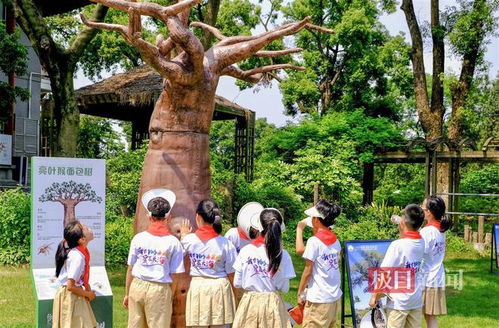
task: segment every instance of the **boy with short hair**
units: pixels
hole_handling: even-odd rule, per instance
[[[168,189],[153,189],[144,194],[142,201],[149,213],[150,224],[147,230],[135,235],[131,242],[128,260],[128,269],[126,279],[126,295],[122,304],[129,310],[128,328],[142,328],[146,327],[169,328],[172,314],[172,286],[176,281],[175,275],[185,272],[183,260],[184,252],[180,241],[171,234],[167,226],[167,220],[170,216],[170,211],[175,201],[175,195]]]
[[[418,230],[424,222],[424,212],[419,205],[412,204],[405,207],[404,214],[399,223],[399,227],[401,234],[401,238],[394,241],[390,244],[380,267],[390,270],[396,270],[396,268],[413,269],[411,279],[414,283],[413,286],[406,286],[408,290],[402,291],[395,291],[387,293],[388,298],[386,307],[387,309],[387,328],[420,328],[422,316],[422,294],[423,284],[421,272],[421,266],[424,254],[424,242]],[[379,299],[386,295],[384,293],[374,292],[368,305],[375,307]],[[405,272],[401,274],[401,277],[407,276]],[[397,275],[393,274],[392,278]]]
[[[342,293],[340,288],[341,280],[339,265],[341,246],[334,232],[329,229],[341,212],[341,208],[337,205],[326,200],[321,200],[316,205],[304,212],[310,217],[299,222],[297,228],[296,251],[306,259],[306,265],[303,272],[298,291],[298,305],[305,305],[302,328],[314,328],[333,327],[336,320],[336,314]],[[314,234],[307,242],[304,248],[302,233],[305,225],[312,226]],[[307,287],[305,298],[301,297]]]

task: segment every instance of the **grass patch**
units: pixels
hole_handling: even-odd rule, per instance
[[[489,273],[490,262],[488,258],[480,258],[473,254],[452,253],[447,256],[445,263],[447,270],[453,273],[462,270],[463,274],[463,289],[459,290],[447,287],[447,303],[449,314],[440,318],[440,328],[446,328],[464,327],[471,328],[494,328],[498,326],[499,316],[497,309],[497,293],[499,289],[499,276]],[[33,327],[35,312],[35,303],[28,266],[0,266],[0,327],[10,328]],[[113,319],[114,327],[126,327],[127,317],[127,311],[120,305],[124,296],[125,267],[110,267],[108,273],[114,296]],[[291,253],[297,276],[291,281],[289,293],[282,296],[287,303],[295,304],[298,285],[304,265],[303,260]],[[349,303],[347,303],[347,313],[349,313]],[[337,327],[339,327],[339,312]]]

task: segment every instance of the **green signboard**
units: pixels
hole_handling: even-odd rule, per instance
[[[98,323],[98,328],[112,327],[112,293],[105,267],[105,160],[63,158],[33,157],[31,169],[31,194],[32,198],[31,237],[31,272],[37,305],[36,310],[36,327],[52,327],[52,306],[54,296],[60,286],[59,282],[55,275],[55,254],[58,244],[63,238],[64,224],[73,220],[78,220],[91,228],[94,233],[94,239],[88,246],[91,256],[90,286],[97,296],[91,304]]]

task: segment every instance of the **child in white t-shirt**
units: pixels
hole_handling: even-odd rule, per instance
[[[186,316],[186,326],[193,327],[221,327],[233,323],[235,308],[235,303],[232,284],[234,273],[233,265],[237,255],[235,248],[226,238],[219,235],[222,230],[220,212],[217,204],[212,200],[204,200],[199,203],[196,213],[196,221],[198,228],[195,233],[190,233],[191,229],[190,225],[186,220],[181,229],[181,242],[190,259],[190,274],[192,278],[187,296],[185,318]]]
[[[333,327],[336,320],[336,315],[342,292],[340,288],[341,278],[339,264],[341,252],[341,246],[334,232],[329,229],[341,212],[341,208],[337,205],[326,200],[321,200],[316,205],[304,212],[310,217],[298,223],[297,228],[296,250],[299,255],[303,254],[306,264],[303,272],[298,290],[298,305],[305,305],[302,327],[307,328]],[[314,236],[307,240],[307,246],[303,249],[303,229],[307,225],[307,221],[312,224]],[[303,295],[306,287],[306,295]]]
[[[234,265],[235,270],[234,285],[245,290],[234,319],[233,328],[255,328],[262,327],[287,328],[291,326],[288,313],[278,292],[289,292],[289,280],[296,276],[290,256],[286,250],[282,249],[282,233],[283,219],[279,211],[275,209],[265,209],[260,213],[256,212],[250,218],[251,225],[261,234],[241,250]]]
[[[90,254],[87,248],[88,243],[94,238],[93,233],[87,226],[75,220],[68,223],[64,228],[64,238],[58,246],[55,258],[56,264],[56,275],[61,285],[54,298],[53,305],[53,327],[96,327],[97,323],[92,309],[90,303],[96,296],[89,286],[90,260]]]
[[[424,242],[418,230],[422,225],[424,218],[424,211],[417,205],[409,205],[405,207],[403,216],[399,223],[399,228],[402,235],[400,239],[393,241],[388,248],[380,267],[386,270],[395,270],[398,268],[410,269],[412,273],[411,278],[404,282],[414,281],[414,285],[405,286],[408,290],[388,292],[387,308],[387,328],[421,328],[422,306],[422,290],[423,286],[422,265],[424,253]],[[375,308],[379,299],[386,295],[382,293],[373,293],[369,305]],[[400,277],[407,278],[407,272],[400,270]],[[396,277],[396,273],[392,273],[390,278]]]
[[[123,304],[129,310],[128,323],[128,328],[137,327],[170,327],[172,312],[172,297],[177,279],[176,275],[185,272],[183,260],[184,252],[179,240],[170,233],[167,224],[167,219],[175,200],[174,194],[166,189],[155,189],[144,194],[143,201],[147,206],[151,223],[146,231],[139,233],[132,238],[128,260],[128,269],[126,279],[126,293]]]
[[[443,315],[447,314],[445,291],[445,272],[443,262],[445,255],[446,239],[445,232],[451,227],[452,223],[451,218],[445,215],[446,208],[444,200],[437,196],[429,196],[424,201],[422,207],[424,211],[427,224],[420,232],[425,244],[425,250],[423,270],[425,277],[425,288],[423,294],[423,310],[426,322],[428,328],[438,328],[437,315]]]

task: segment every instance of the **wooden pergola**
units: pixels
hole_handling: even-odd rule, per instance
[[[499,163],[499,138],[488,138],[481,148],[477,149],[476,145],[469,139],[465,139],[458,144],[454,144],[449,140],[442,137],[430,142],[420,138],[413,140],[399,150],[390,152],[378,153],[375,157],[374,161],[370,163],[364,163],[363,186],[363,204],[369,204],[373,202],[374,180],[374,167],[376,164],[389,163],[424,163],[425,167],[425,195],[437,193],[437,163],[448,163],[448,182],[449,180],[448,190],[445,194],[449,196],[448,207],[448,211],[451,212],[458,209],[459,186],[460,175],[459,171],[460,163],[465,162]],[[413,150],[418,147],[421,150]],[[452,151],[444,149],[454,149]]]
[[[140,66],[123,73],[112,76],[97,83],[78,89],[75,93],[80,113],[84,114],[130,122],[132,123],[132,149],[138,148],[144,140],[149,138],[149,121],[156,102],[163,88],[163,82],[161,76],[148,66]],[[240,106],[222,97],[217,95],[215,101],[214,120],[235,120],[235,149],[234,168],[236,173],[244,173],[248,180],[252,180],[253,174],[254,134],[255,112]],[[46,136],[52,135],[49,130],[54,128],[52,119],[50,102],[44,102],[42,116],[42,134]],[[46,146],[51,144],[50,139],[42,143],[42,150]]]

